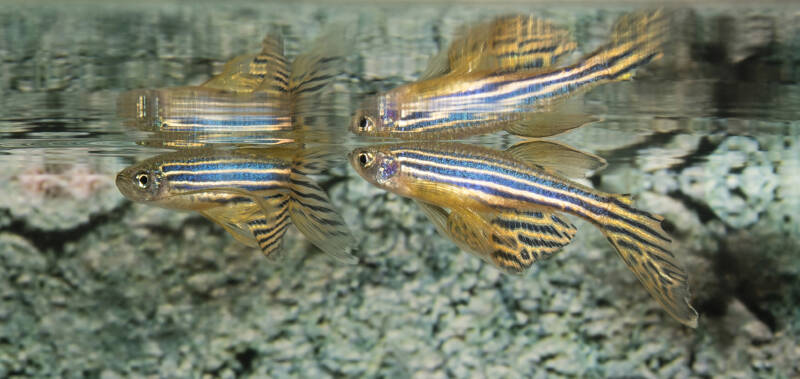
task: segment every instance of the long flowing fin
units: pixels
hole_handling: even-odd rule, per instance
[[[615,214],[622,210],[633,219],[633,222],[624,222],[606,215],[597,223],[607,238],[616,249],[622,259],[647,290],[664,308],[668,313],[682,323],[693,328],[697,326],[697,313],[690,304],[690,295],[686,271],[679,265],[671,250],[671,241],[661,226],[662,218],[640,211],[631,212],[632,208],[620,201],[610,205],[609,214]]]
[[[494,227],[491,234],[493,249],[490,254],[493,262],[504,271],[513,274],[523,274],[537,261],[548,259],[572,241],[577,231],[575,226],[554,214],[545,212],[517,212],[509,211],[500,213],[491,218],[490,222]]]
[[[607,164],[605,160],[598,156],[575,149],[565,144],[559,142],[544,140],[534,140],[518,143],[508,148],[506,152],[510,154],[515,158],[524,162],[532,166],[544,168],[557,174],[569,178],[583,178],[590,174],[603,169]]]
[[[473,212],[460,210],[448,213],[444,208],[432,204],[416,201],[435,226],[438,232],[451,240],[462,249],[478,257],[502,271],[509,274],[520,275],[528,271],[535,262],[549,258],[570,242],[577,230],[572,224],[553,214],[545,212],[525,212],[507,211],[480,215]]]
[[[304,173],[293,167],[290,177],[290,196],[289,211],[294,224],[314,245],[338,260],[347,263],[355,263],[358,259],[350,253],[355,249],[356,241],[342,218],[333,206],[324,191]]]
[[[201,86],[233,92],[248,92],[259,91],[280,94],[288,93],[288,63],[285,57],[282,37],[278,33],[267,34],[262,43],[262,51],[257,54],[244,55],[236,58],[227,63],[220,74],[215,76]]]

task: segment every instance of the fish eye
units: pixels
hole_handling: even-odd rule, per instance
[[[145,172],[141,172],[137,174],[136,174],[135,178],[137,185],[138,183],[139,188],[146,189],[150,186],[151,182],[150,181],[149,175]]]
[[[369,117],[365,116],[361,116],[361,117],[358,122],[358,124],[359,130],[364,131],[372,128],[373,123],[372,121]]]
[[[161,127],[163,129],[167,129],[169,127],[168,123],[164,122],[162,122]]]
[[[366,166],[369,160],[369,158],[367,154],[365,153],[360,153],[358,157],[359,162],[362,166]]]

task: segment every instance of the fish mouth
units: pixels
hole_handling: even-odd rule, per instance
[[[137,198],[132,177],[128,173],[126,169],[117,174],[115,181],[116,186],[122,195],[129,199],[133,199]]]

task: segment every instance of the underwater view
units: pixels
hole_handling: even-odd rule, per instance
[[[800,373],[800,3],[716,3],[700,6],[641,3],[520,3],[106,2],[8,2],[0,10],[0,378],[45,377],[262,377],[515,378],[526,377],[655,378],[792,378]]]

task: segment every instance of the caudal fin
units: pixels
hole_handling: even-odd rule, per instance
[[[682,323],[693,328],[697,326],[698,315],[690,304],[690,295],[686,271],[680,266],[671,250],[671,240],[661,226],[662,218],[631,208],[629,198],[619,197],[614,200],[608,216],[604,217],[600,226],[607,238],[616,249],[622,259],[647,290],[664,308],[669,314]]]

